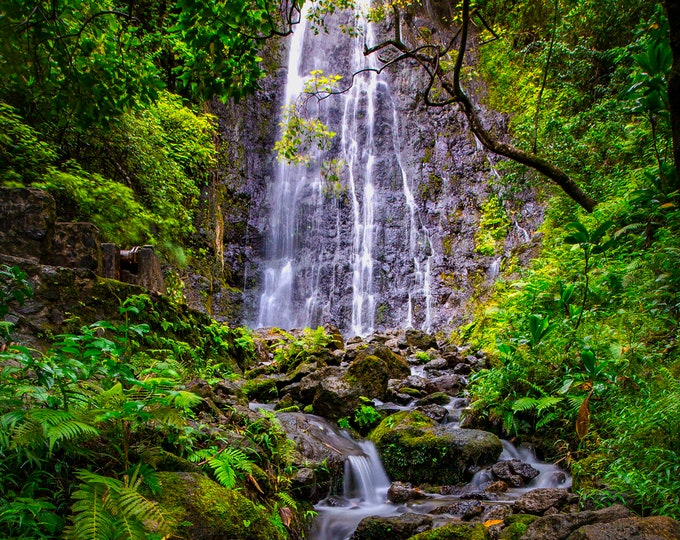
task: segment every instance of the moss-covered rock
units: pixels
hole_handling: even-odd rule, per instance
[[[447,525],[424,532],[411,537],[407,540],[488,540],[489,536],[485,527],[481,524],[473,525],[456,523],[452,523]]]
[[[375,355],[362,355],[350,366],[347,375],[348,381],[355,383],[363,388],[363,392],[366,396],[372,398],[383,398],[387,389],[388,376],[386,363]]]
[[[253,502],[236,491],[225,488],[198,473],[179,473],[163,472],[158,474],[158,479],[163,492],[155,498],[163,510],[175,525],[174,538],[183,538],[189,540],[260,540],[264,539],[281,540],[285,538],[284,534],[273,525],[270,513],[266,508]]]
[[[446,425],[438,425],[430,418],[417,411],[403,411],[387,417],[373,432],[370,437],[376,444],[388,476],[394,480],[409,482],[416,484],[431,484],[435,485],[454,484],[463,480],[467,471],[476,466],[485,466],[495,462],[502,451],[502,445],[499,439],[493,434],[477,430],[456,429]]]
[[[537,519],[537,516],[526,514],[516,514],[506,517],[504,521],[506,526],[502,531],[499,537],[499,540],[517,540],[521,539],[530,524]]]
[[[448,404],[451,399],[449,395],[443,392],[435,392],[423,398],[418,401],[417,404],[419,406],[423,406],[432,404],[443,405]]]
[[[346,380],[355,385],[359,386],[366,397],[386,399],[387,385],[389,379],[401,379],[407,377],[410,373],[410,368],[405,358],[396,354],[386,346],[379,344],[370,344],[367,348],[358,351],[346,375]]]
[[[266,378],[258,378],[245,381],[242,387],[242,390],[249,400],[255,400],[266,403],[278,397],[278,392],[275,379]]]

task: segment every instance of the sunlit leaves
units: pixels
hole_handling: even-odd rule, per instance
[[[299,113],[294,104],[284,108],[284,117],[281,123],[282,133],[281,138],[274,144],[280,160],[293,164],[306,164],[310,162],[316,152],[328,150],[336,133],[332,131],[318,118],[309,118]]]

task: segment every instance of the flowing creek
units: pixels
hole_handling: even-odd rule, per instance
[[[374,444],[369,441],[356,441],[346,432],[336,428],[322,418],[312,415],[305,415],[315,432],[315,436],[325,444],[341,452],[344,457],[344,469],[342,493],[332,493],[314,506],[318,514],[308,537],[311,540],[348,540],[363,518],[371,516],[389,517],[410,512],[420,514],[436,514],[435,523],[444,524],[458,515],[452,514],[439,514],[437,508],[468,499],[477,499],[486,507],[510,504],[520,496],[534,489],[556,487],[571,488],[571,477],[556,465],[539,460],[531,448],[522,446],[518,447],[506,440],[502,440],[503,450],[497,462],[516,460],[529,465],[538,471],[538,475],[522,487],[510,487],[502,493],[487,493],[484,489],[495,480],[490,467],[477,471],[468,484],[457,486],[451,494],[430,493],[426,492],[425,497],[398,504],[388,501],[388,492],[391,482],[386,473]],[[445,407],[448,413],[443,422],[455,429],[460,427],[460,419],[468,404],[468,399],[461,397],[452,397]],[[399,410],[409,410],[414,407],[389,405],[374,400],[376,408],[389,407],[390,411]],[[273,404],[250,403],[252,409],[274,410]],[[421,377],[428,377],[421,365],[412,368],[412,374]]]
[[[443,495],[436,493],[426,493],[426,497],[401,504],[388,502],[387,493],[391,483],[386,474],[374,445],[368,441],[353,441],[347,433],[338,431],[320,418],[316,421],[322,424],[331,445],[342,448],[347,454],[342,494],[332,494],[317,504],[314,509],[319,513],[309,536],[311,540],[348,540],[361,520],[370,516],[388,517],[408,512],[425,514],[430,513],[438,507],[462,500],[467,494],[483,492],[485,486],[494,479],[488,469],[484,469],[475,474],[471,482],[452,495]],[[506,492],[492,496],[481,503],[488,506],[510,504],[521,495],[533,489],[551,487],[570,488],[572,478],[557,466],[537,459],[533,451],[526,447],[517,447],[507,441],[502,441],[504,449],[498,461],[519,460],[537,469],[540,474],[524,487],[509,488]],[[453,398],[450,406],[454,416],[459,412],[464,398]],[[454,516],[444,514],[440,518],[441,524]],[[453,424],[458,421],[449,419]]]

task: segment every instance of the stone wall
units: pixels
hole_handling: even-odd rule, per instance
[[[4,189],[0,190],[0,253],[28,263],[89,271],[98,276],[107,277],[146,288],[154,292],[165,293],[165,286],[160,264],[152,246],[135,247],[122,251],[114,244],[102,244],[98,228],[91,223],[58,222],[56,218],[55,201],[49,193],[35,188]]]

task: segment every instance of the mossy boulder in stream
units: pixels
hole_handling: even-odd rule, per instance
[[[502,451],[502,444],[495,435],[480,430],[460,429],[438,424],[418,411],[404,411],[390,416],[383,420],[370,437],[376,445],[388,476],[393,480],[422,484],[444,485],[457,483],[465,479],[466,473],[475,467],[482,467],[495,463]]]
[[[462,524],[454,522],[450,524],[417,534],[407,540],[489,540],[489,535],[485,527],[481,524],[474,525],[470,524]]]
[[[176,523],[175,536],[191,540],[260,540],[264,539],[283,540],[284,536],[270,521],[270,513],[265,507],[255,503],[237,491],[225,488],[198,473],[183,473],[161,472],[157,475],[162,490],[161,494],[155,498],[171,521]]]

